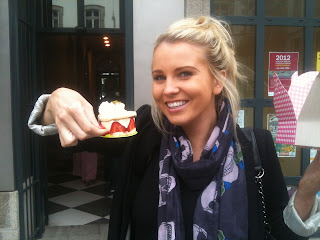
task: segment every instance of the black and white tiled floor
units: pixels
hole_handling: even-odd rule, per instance
[[[93,184],[86,186],[79,177],[72,176],[71,174],[61,174],[63,175],[50,176],[48,180],[48,204],[49,226],[70,226],[75,225],[98,224],[108,224],[112,201],[112,194],[109,184],[101,180],[96,180]]]

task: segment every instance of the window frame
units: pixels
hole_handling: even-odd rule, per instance
[[[116,34],[124,34],[127,30],[132,24],[128,23],[127,19],[133,14],[129,13],[126,13],[128,8],[133,5],[132,0],[128,1],[123,0],[119,0],[119,12],[120,16],[119,17],[120,23],[119,28],[85,28],[85,9],[84,0],[77,0],[77,19],[78,23],[76,27],[71,27],[53,28],[52,25],[51,15],[52,13],[52,0],[41,0],[41,17],[40,15],[41,21],[37,21],[37,31],[41,33],[76,33],[83,32],[87,34],[107,34],[111,33]],[[93,7],[93,4],[89,5]]]
[[[97,11],[99,12],[99,16],[96,18],[95,17],[91,15],[90,17],[94,18],[92,19],[89,20],[93,21],[92,23],[94,23],[95,18],[96,19],[98,19],[99,20],[99,24],[98,28],[104,28],[105,12],[105,8],[103,6],[95,5],[85,5],[84,8],[85,13],[84,14],[84,24],[86,28],[89,28],[86,26],[87,18],[87,11]],[[95,29],[96,29],[95,26],[94,27],[90,27],[90,28]]]
[[[314,18],[314,7],[315,0],[305,0],[305,15],[303,18],[281,17],[275,17],[265,16],[265,4],[267,0],[256,0],[256,16],[218,16],[232,25],[252,25],[256,27],[255,61],[255,77],[254,98],[241,99],[241,108],[254,108],[254,127],[261,128],[263,127],[263,109],[266,107],[274,107],[272,98],[264,98],[264,64],[268,64],[264,60],[265,36],[265,26],[287,26],[304,27],[304,53],[303,72],[311,71],[313,67],[314,27],[320,27],[320,18]],[[297,186],[302,176],[310,162],[310,150],[305,148],[302,149],[301,164],[301,174],[298,176],[285,176],[286,185],[293,185]],[[214,16],[214,4],[215,0],[210,0],[210,15]]]
[[[53,22],[54,19],[53,14],[52,14],[52,27],[57,28],[62,28],[63,26],[63,7],[55,5],[52,5],[52,12],[53,13],[53,11],[57,11],[57,16],[58,14],[57,18],[58,22],[58,26],[56,27],[53,26],[54,25]]]

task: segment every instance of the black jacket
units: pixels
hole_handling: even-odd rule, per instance
[[[148,240],[156,238],[157,228],[157,213],[158,199],[159,195],[158,190],[159,152],[161,139],[161,135],[157,130],[152,120],[151,115],[150,106],[144,104],[138,111],[136,122],[138,133],[137,135],[126,140],[123,139],[121,145],[118,140],[102,139],[99,143],[89,144],[91,149],[94,144],[96,148],[102,148],[101,143],[111,151],[115,149],[115,146],[123,146],[119,151],[124,151],[121,160],[117,163],[116,168],[118,179],[115,193],[113,199],[109,230],[109,240],[120,240],[125,239],[129,225],[131,228],[131,240]],[[282,240],[309,239],[298,236],[291,231],[284,222],[283,217],[283,211],[289,200],[284,180],[274,146],[273,140],[269,131],[261,129],[254,129],[260,155],[262,166],[265,171],[263,182],[266,207],[268,220],[271,225],[272,233],[278,240]],[[248,198],[248,222],[249,229],[248,235],[250,240],[255,240],[264,239],[264,228],[261,199],[255,179],[255,174],[251,143],[247,139],[239,127],[237,133],[244,157]]]

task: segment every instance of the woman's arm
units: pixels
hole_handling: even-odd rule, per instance
[[[44,125],[51,125],[55,123],[58,131],[61,144],[64,147],[74,146],[78,144],[78,140],[83,140],[104,135],[108,133],[106,129],[101,129],[94,114],[92,105],[85,100],[79,93],[70,89],[64,88],[59,88],[52,93],[47,102],[45,106],[44,112],[42,114],[40,121]]]
[[[287,225],[296,233],[303,236],[309,236],[313,234],[318,228],[320,221],[320,198],[316,195],[319,190],[319,180],[320,152],[318,151],[316,156],[312,163],[307,168],[304,175],[299,183],[298,189],[291,198],[284,212],[284,218]]]
[[[292,196],[285,210],[284,211],[284,219],[285,223],[289,226],[289,228],[297,234],[302,236],[306,236],[306,237],[311,235],[317,231],[319,223],[320,223],[320,198],[316,196],[316,199],[311,211],[310,215],[307,219],[303,221],[299,216],[294,206],[294,204],[296,196],[296,191]]]
[[[304,221],[308,219],[313,208],[317,194],[320,190],[320,151],[317,151],[317,154],[312,162],[307,168],[304,175],[300,181],[295,197],[294,206],[302,221]]]

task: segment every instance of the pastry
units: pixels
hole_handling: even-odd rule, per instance
[[[100,104],[99,109],[99,113],[98,118],[100,127],[107,129],[109,131],[107,135],[102,136],[108,138],[114,138],[131,136],[137,134],[135,123],[136,111],[129,111],[125,110],[125,104],[118,101],[109,102],[105,101]]]

